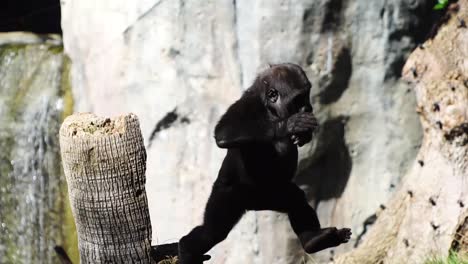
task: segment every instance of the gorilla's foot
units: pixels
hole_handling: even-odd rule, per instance
[[[185,254],[181,254],[179,253],[178,259],[178,263],[181,264],[203,264],[203,262],[209,260],[211,257],[208,255],[197,255]]]
[[[336,227],[331,227],[329,228],[325,228],[318,231],[312,232],[306,232],[300,235],[299,238],[305,251],[310,254],[310,253],[314,253],[330,247],[334,247],[339,245],[343,243],[347,243],[352,235],[350,228],[337,229]]]
[[[179,243],[178,262],[180,264],[203,264],[203,262],[209,260],[211,257],[212,256],[200,254],[202,255],[197,254],[193,254],[188,252],[182,247],[181,248],[181,243]]]

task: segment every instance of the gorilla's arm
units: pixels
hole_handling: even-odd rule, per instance
[[[266,142],[271,141],[276,138],[286,137],[285,121],[279,121],[273,122],[269,120],[267,111],[259,96],[244,94],[240,99],[230,106],[225,114],[221,118],[215,128],[215,136],[216,144],[221,148],[231,148],[238,147],[244,144],[252,142]]]
[[[244,94],[241,98],[228,108],[227,112],[222,116],[215,128],[215,138],[217,145],[221,148],[232,148],[239,147],[245,144],[256,142],[270,142],[274,140],[281,139],[293,135],[313,131],[317,126],[317,121],[313,114],[309,112],[302,112],[294,114],[286,119],[282,119],[272,120],[272,114],[269,114],[267,109],[262,101],[261,97],[255,94]]]

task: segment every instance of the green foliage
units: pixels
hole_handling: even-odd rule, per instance
[[[432,8],[435,10],[440,10],[444,9],[448,6],[449,2],[449,0],[438,0],[438,3]]]
[[[438,257],[433,257],[424,262],[424,264],[468,264],[468,255],[466,254],[458,253],[453,251],[449,251],[449,256],[445,259]]]

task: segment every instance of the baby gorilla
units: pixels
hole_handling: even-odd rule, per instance
[[[298,155],[297,146],[302,146],[311,140],[313,131],[317,126],[317,121],[313,114],[309,98],[311,85],[301,67],[294,64],[286,63],[272,66],[258,76],[251,87],[246,90],[240,99],[230,106],[215,128],[215,137],[217,145],[221,148],[227,148],[227,153],[216,180],[213,185],[211,194],[206,205],[203,224],[194,228],[191,232],[179,241],[179,264],[198,264],[206,260],[205,253],[218,243],[224,240],[246,210],[272,210],[287,213],[292,227],[306,252],[312,253],[347,242],[351,234],[351,229],[321,228],[315,210],[308,204],[304,192],[291,181],[296,171]]]

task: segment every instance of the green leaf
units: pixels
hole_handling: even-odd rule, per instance
[[[449,3],[450,0],[438,0],[438,3],[432,8],[435,10],[441,10],[447,7]]]
[[[445,8],[446,4],[439,3],[437,4],[433,7],[433,10],[441,10]]]

